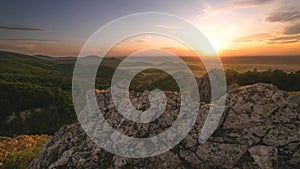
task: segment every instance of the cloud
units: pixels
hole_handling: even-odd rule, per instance
[[[267,43],[269,44],[281,44],[294,43],[299,42],[299,40],[290,40],[286,41],[273,41]]]
[[[271,13],[269,17],[266,18],[266,21],[271,22],[277,22],[286,23],[285,26],[285,27],[282,32],[284,34],[289,35],[300,34],[300,9],[297,9],[297,5],[294,5],[292,8],[289,4],[288,6],[290,7],[284,6],[283,6],[272,13]]]
[[[0,29],[5,30],[9,30],[24,31],[47,31],[46,29],[34,27],[19,26],[0,26]]]
[[[289,40],[300,40],[300,35],[295,35],[291,36],[284,36],[276,38],[273,38],[269,40],[274,41]]]
[[[58,42],[56,40],[42,39],[0,39],[0,41],[7,41],[5,42],[12,41],[22,42],[31,43],[43,43],[54,44]]]
[[[173,30],[178,29],[178,27],[171,25],[165,25],[159,24],[155,26],[160,28],[167,29],[172,29]]]
[[[270,16],[266,18],[266,21],[271,22],[281,22],[294,21],[300,19],[300,11],[298,9],[294,8],[287,8],[285,9],[281,8],[283,9],[278,9],[278,10],[272,13],[271,14]]]
[[[1,50],[15,51],[19,51],[25,53],[31,53],[33,52],[38,48],[37,45],[33,44],[13,44],[15,45],[1,44],[0,42],[0,46]]]
[[[255,40],[264,40],[271,37],[271,34],[269,33],[257,33],[259,34],[255,34],[247,36],[241,37],[233,41],[238,42],[247,42]]]
[[[284,33],[289,35],[294,34],[300,34],[300,22],[296,23],[285,28]]]
[[[269,42],[267,43],[272,44],[280,44],[293,43],[300,42],[300,35],[291,35],[287,36],[283,36],[275,38],[273,38],[269,39]]]
[[[269,33],[258,33],[260,34],[255,34],[239,38],[234,41],[237,42],[244,42],[259,41],[263,41],[269,44],[280,44],[293,43],[300,42],[300,35],[282,35],[284,34],[278,35],[273,35]]]
[[[253,6],[269,3],[275,1],[273,0],[235,0],[234,3],[235,5],[246,6]]]

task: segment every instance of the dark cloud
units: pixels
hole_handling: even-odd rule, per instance
[[[271,15],[265,19],[267,20],[265,21],[272,22],[281,22],[294,21],[300,19],[300,11],[297,9],[293,8],[289,8],[287,9],[280,9],[275,12],[271,13]]]
[[[296,23],[285,28],[284,33],[289,35],[294,34],[300,34],[300,22]]]
[[[297,9],[297,6],[290,7],[286,6],[282,6],[281,8],[273,12],[270,16],[266,18],[266,21],[271,22],[279,22],[286,23],[286,25],[282,33],[286,35],[291,35],[300,34],[300,9]]]
[[[24,31],[46,31],[46,29],[33,27],[18,26],[0,26],[0,29],[5,30],[9,30]]]
[[[55,43],[58,41],[46,39],[0,39],[0,41],[7,41],[5,42],[10,41],[24,42],[35,43]]]
[[[273,0],[235,0],[234,3],[234,4],[239,5],[246,6],[259,5],[264,4],[275,1]]]

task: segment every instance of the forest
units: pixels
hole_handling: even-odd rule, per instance
[[[57,59],[39,56],[30,56],[22,54],[7,52],[0,52],[0,135],[5,136],[16,136],[22,134],[52,134],[59,128],[64,125],[76,121],[76,116],[73,108],[71,91],[72,87],[71,83],[73,70],[75,62],[75,58],[63,58]],[[241,85],[248,85],[260,82],[273,84],[285,91],[300,91],[300,71],[292,72],[287,72],[279,69],[259,71],[255,69],[245,72],[241,72],[231,69],[227,69],[225,73],[228,85],[234,83]],[[151,90],[158,88],[162,90],[178,90],[175,80],[168,74],[159,70],[147,69],[137,74],[131,83],[130,90],[140,91]],[[107,89],[110,85],[110,80],[118,61],[120,60],[114,59],[108,60],[109,65],[104,66],[100,71],[103,73],[97,75],[95,88],[100,89]],[[109,67],[110,64],[115,66]]]

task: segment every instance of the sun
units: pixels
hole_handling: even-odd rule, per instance
[[[209,39],[210,42],[214,49],[217,54],[220,54],[221,53],[228,48],[229,44],[230,44],[227,40],[223,39]]]

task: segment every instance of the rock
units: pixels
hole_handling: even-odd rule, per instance
[[[226,80],[222,78],[224,76],[224,72],[222,70],[216,69],[214,69],[210,71],[209,74],[207,73],[202,77],[201,78],[197,78],[197,84],[199,92],[200,100],[200,101],[208,103],[212,102],[210,101],[213,100],[218,99],[221,97],[225,94],[224,91],[226,91],[224,84],[226,84],[226,82],[221,79]],[[221,91],[217,91],[215,92],[220,94],[216,95],[215,94],[215,98],[212,98],[210,77],[214,82],[217,90],[219,89]],[[228,86],[228,90],[232,89],[233,86],[235,86],[235,84]]]
[[[276,169],[277,167],[277,163],[278,155],[277,148],[273,147],[264,146],[260,145],[256,146],[251,147],[249,150],[248,150],[253,158],[257,163],[261,169]]]
[[[213,166],[223,168],[231,168],[235,166],[236,164],[247,150],[249,146],[245,145],[236,144],[218,143],[210,142],[206,142],[203,144],[199,145],[197,150],[196,153],[199,157],[201,159],[205,161],[209,166]]]
[[[209,139],[203,143],[199,143],[199,136],[210,108],[217,109],[217,105],[207,104],[201,104],[197,119],[192,129],[186,137],[180,143],[170,150],[166,152],[156,156],[145,158],[127,158],[118,156],[110,153],[95,144],[84,132],[78,123],[65,126],[58,130],[52,138],[47,143],[39,156],[34,159],[29,166],[28,169],[49,168],[107,168],[111,169],[128,168],[157,169],[172,168],[179,168],[183,169],[192,168],[202,168],[206,169],[215,168],[252,169],[258,168],[267,169],[271,168],[294,169],[300,167],[300,114],[296,111],[297,107],[286,92],[282,91],[270,84],[264,84],[260,83],[254,85],[232,88],[227,95],[226,106],[222,119],[217,125],[217,129]],[[135,123],[126,119],[116,111],[109,93],[98,93],[98,102],[104,105],[104,115],[110,125],[116,130],[124,134],[134,137],[148,137],[156,135],[160,133],[172,125],[178,114],[180,106],[180,94],[171,92],[165,92],[167,96],[168,100],[165,112],[159,118],[152,122],[144,124],[140,123]],[[137,109],[146,110],[150,105],[148,99],[149,92],[143,93],[130,93],[131,100]],[[96,118],[92,114],[91,119]]]
[[[258,164],[252,157],[249,152],[248,150],[240,159],[238,163],[237,163],[235,167],[232,168],[236,169],[261,169]]]
[[[296,142],[300,140],[300,123],[296,121],[295,124],[289,124],[279,125],[269,130],[269,131],[265,136],[262,141],[264,144],[268,145],[272,145],[277,147],[286,145],[292,142]]]

